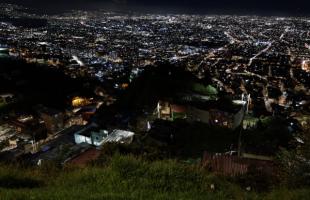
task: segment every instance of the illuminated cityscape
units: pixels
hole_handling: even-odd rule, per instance
[[[198,167],[205,172],[225,177],[225,181],[233,179],[242,192],[266,192],[287,181],[303,187],[309,187],[310,97],[310,17],[290,17],[242,15],[165,14],[107,11],[102,9],[88,10],[70,10],[54,14],[42,14],[26,7],[14,4],[0,3],[0,161],[4,163],[23,163],[27,166],[42,169],[52,163],[60,169],[73,166],[85,169],[92,164],[100,166],[117,156],[133,156],[142,162],[160,161],[168,163],[172,160],[179,164]],[[212,183],[202,193],[217,192],[217,183]],[[5,181],[0,174],[0,195]],[[197,199],[190,195],[182,199]],[[229,199],[239,199],[234,196]]]

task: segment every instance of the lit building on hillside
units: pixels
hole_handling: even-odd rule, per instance
[[[91,100],[86,98],[78,97],[74,97],[72,100],[72,106],[75,107],[87,106],[87,105],[91,104]]]
[[[108,132],[105,130],[99,130],[98,126],[95,124],[91,124],[89,125],[75,133],[74,136],[76,144],[80,144],[85,143],[96,146],[98,146],[102,145],[105,139],[108,135]]]
[[[157,105],[157,110],[158,118],[163,119],[169,119],[171,115],[171,110],[169,102],[159,101]]]
[[[157,112],[158,118],[166,120],[171,120],[180,119],[185,119],[186,117],[186,107],[184,106],[179,105],[175,104],[171,104],[168,102],[160,101],[157,106]]]
[[[216,126],[224,127],[234,129],[238,127],[242,122],[244,116],[247,111],[247,106],[248,104],[245,97],[244,100],[236,100],[231,102],[231,105],[224,105],[216,101],[206,101],[198,102],[192,101],[188,102],[184,105],[173,104],[166,102],[160,101],[157,106],[157,114],[159,119],[168,120],[172,121],[176,119],[187,119],[187,121],[198,121],[204,123],[210,124]]]
[[[106,130],[100,130],[96,124],[90,124],[81,130],[75,133],[74,136],[76,144],[81,144],[85,143],[99,147],[106,143],[131,143],[133,140],[134,133],[129,131],[121,130],[114,130],[110,133]]]

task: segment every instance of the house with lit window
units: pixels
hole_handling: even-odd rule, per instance
[[[157,110],[158,118],[166,120],[170,120],[172,121],[176,119],[185,119],[186,117],[186,107],[181,105],[175,104],[171,104],[170,102],[166,101],[159,101],[158,105],[157,106]]]
[[[196,121],[216,126],[234,129],[241,125],[243,119],[246,111],[246,102],[242,101],[238,102],[234,102],[230,105],[224,104],[220,102],[216,101],[194,101],[182,102],[178,104],[176,103],[172,103],[160,101],[158,104],[157,109],[158,118],[163,120],[167,120],[172,121],[176,119],[185,119],[190,122]]]

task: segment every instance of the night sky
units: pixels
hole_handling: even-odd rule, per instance
[[[54,12],[77,8],[87,9],[102,8],[108,10],[123,10],[125,11],[130,10],[134,11],[157,12],[162,13],[169,12],[186,13],[209,14],[233,14],[240,15],[244,14],[261,15],[280,15],[284,16],[297,15],[301,16],[304,15],[310,15],[310,0],[0,0],[0,2],[9,2],[26,5],[30,7],[39,8],[44,11]]]

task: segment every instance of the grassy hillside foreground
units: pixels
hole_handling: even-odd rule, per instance
[[[10,199],[36,199],[53,200],[62,199],[66,200],[73,199],[107,199],[111,200],[118,199],[174,199],[178,200],[185,199],[199,199],[203,200],[212,199],[284,199],[308,199],[310,193],[309,189],[290,190],[283,188],[274,190],[268,193],[264,193],[246,192],[243,188],[224,179],[203,171],[195,167],[184,166],[174,161],[163,161],[147,162],[131,156],[115,156],[104,166],[90,166],[82,169],[69,167],[61,170],[49,166],[41,167],[40,169],[26,168],[4,165],[0,167],[0,200]],[[214,183],[215,189],[211,190],[210,185]]]

